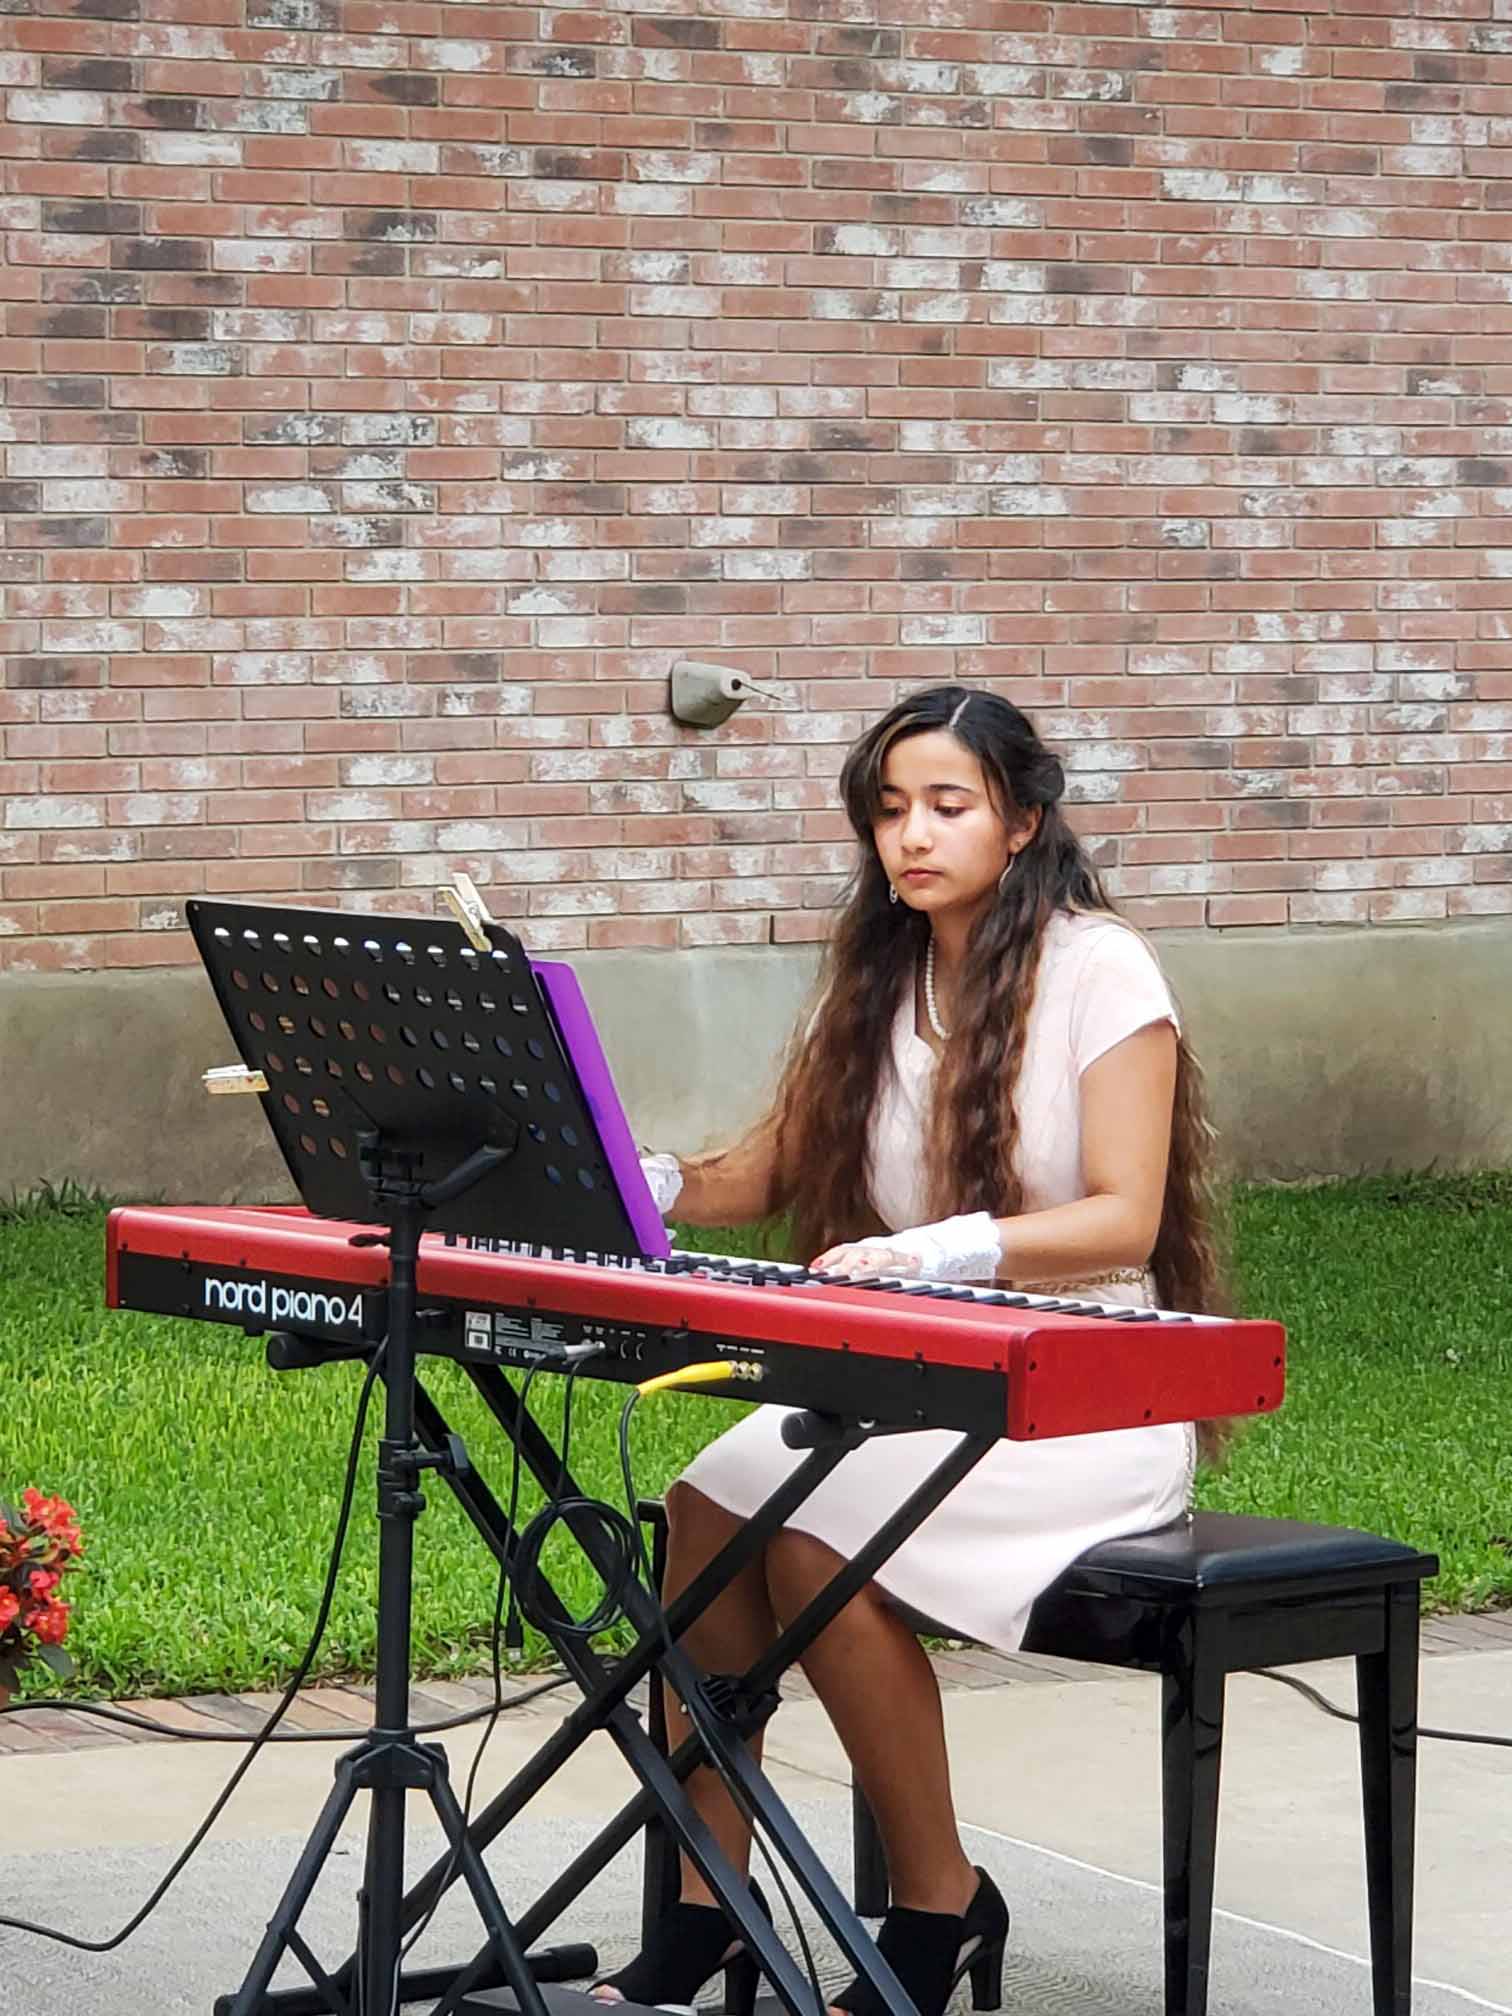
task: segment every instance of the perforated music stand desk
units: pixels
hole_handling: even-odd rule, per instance
[[[244,1064],[267,1077],[263,1108],[301,1198],[318,1215],[365,1223],[375,1214],[359,1145],[363,1133],[380,1133],[389,1152],[410,1156],[417,1181],[441,1181],[488,1141],[506,1152],[467,1189],[428,1215],[427,1229],[610,1255],[654,1257],[668,1252],[666,1229],[652,1202],[586,1003],[571,968],[558,962],[531,963],[517,939],[502,926],[487,926],[491,949],[481,953],[454,921],[195,901],[187,905],[187,919]]]

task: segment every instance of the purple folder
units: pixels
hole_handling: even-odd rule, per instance
[[[562,961],[530,960],[531,967],[538,980],[597,1132],[628,1220],[644,1258],[663,1258],[672,1250],[668,1233],[641,1171],[636,1147],[585,999],[574,970]]]

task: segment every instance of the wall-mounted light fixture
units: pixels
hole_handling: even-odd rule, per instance
[[[740,670],[706,662],[682,659],[673,664],[670,683],[670,705],[673,716],[685,725],[702,728],[719,727],[746,699],[757,699],[781,705],[783,696],[771,688],[757,683]]]

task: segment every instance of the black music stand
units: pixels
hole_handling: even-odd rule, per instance
[[[626,1257],[651,1250],[634,1186],[645,1189],[606,1075],[589,1098],[602,1058],[557,975],[532,970],[510,933],[489,925],[490,953],[480,955],[452,923],[193,902],[188,917],[246,1064],[266,1075],[265,1111],[310,1209],[387,1228],[354,1236],[391,1246],[384,1376],[389,1403],[380,1455],[380,1645],[375,1729],[339,1764],[334,1788],[240,1990],[216,2001],[215,2016],[390,2016],[398,2004],[440,1996],[434,2016],[495,2016],[506,1993],[522,2016],[595,2016],[598,2005],[537,1984],[582,1978],[597,1962],[583,1945],[526,1953],[617,1853],[652,1823],[700,1869],[787,2012],[818,2016],[812,1987],[688,1797],[685,1779],[710,1754],[731,1779],[844,1953],[892,2016],[913,2016],[913,2004],[745,1744],[774,1708],[778,1679],[1000,1437],[994,1422],[961,1437],[745,1675],[703,1676],[679,1640],[850,1452],[887,1427],[873,1422],[796,1413],[782,1430],[800,1462],[666,1610],[634,1579],[623,1593],[635,1645],[611,1663],[583,1640],[547,1579],[540,1578],[538,1623],[583,1699],[465,1830],[440,1749],[416,1742],[408,1717],[410,1571],[419,1474],[434,1468],[506,1571],[520,1543],[513,1521],[472,1467],[414,1367],[429,1342],[415,1299],[420,1228]],[[641,1787],[512,1925],[482,1865],[482,1853],[592,1734],[610,1736]],[[353,1796],[375,1787],[357,1947],[333,1973],[322,1968],[298,1933],[298,1920]],[[455,1880],[466,1880],[488,1928],[485,1946],[462,1966],[398,1974],[403,1939]],[[467,1376],[542,1489],[569,1502],[583,1494],[497,1364],[466,1361]],[[630,1706],[630,1693],[655,1667],[682,1698],[701,1701],[698,1730],[669,1757]],[[441,1858],[403,1894],[403,1807],[407,1790],[429,1795],[449,1839]],[[269,1360],[281,1370],[351,1355],[351,1345],[290,1336]],[[607,1584],[618,1572],[602,1529],[572,1513],[568,1528]],[[312,1986],[269,1989],[284,1952],[300,1960]]]
[[[582,1952],[528,1958],[465,1825],[441,1746],[418,1741],[411,1726],[409,1687],[414,1523],[425,1503],[417,1484],[429,1468],[456,1484],[470,1467],[458,1437],[428,1449],[416,1431],[417,1265],[421,1229],[512,1238],[631,1255],[639,1248],[574,1073],[521,946],[503,927],[489,926],[486,953],[456,923],[193,901],[188,920],[246,1067],[265,1074],[264,1108],[299,1191],[312,1212],[384,1228],[353,1237],[389,1247],[389,1285],[369,1348],[382,1347],[387,1412],[376,1465],[379,1542],[375,1719],[370,1734],[336,1763],[334,1785],[240,1990],[216,2003],[226,2016],[256,2016],[284,1953],[295,1955],[332,2011],[385,2016],[398,2004],[403,1941],[405,1803],[411,1790],[429,1797],[486,1929],[497,1978],[511,1986],[527,2016],[547,2016],[536,1980],[582,1972]],[[297,1924],[351,1804],[363,1789],[373,1794],[353,1975],[338,1986],[301,1938]]]

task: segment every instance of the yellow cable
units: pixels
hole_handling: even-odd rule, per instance
[[[684,1386],[709,1384],[736,1379],[743,1376],[732,1361],[719,1360],[697,1363],[650,1379],[638,1385],[637,1392],[643,1396],[659,1391]]]

